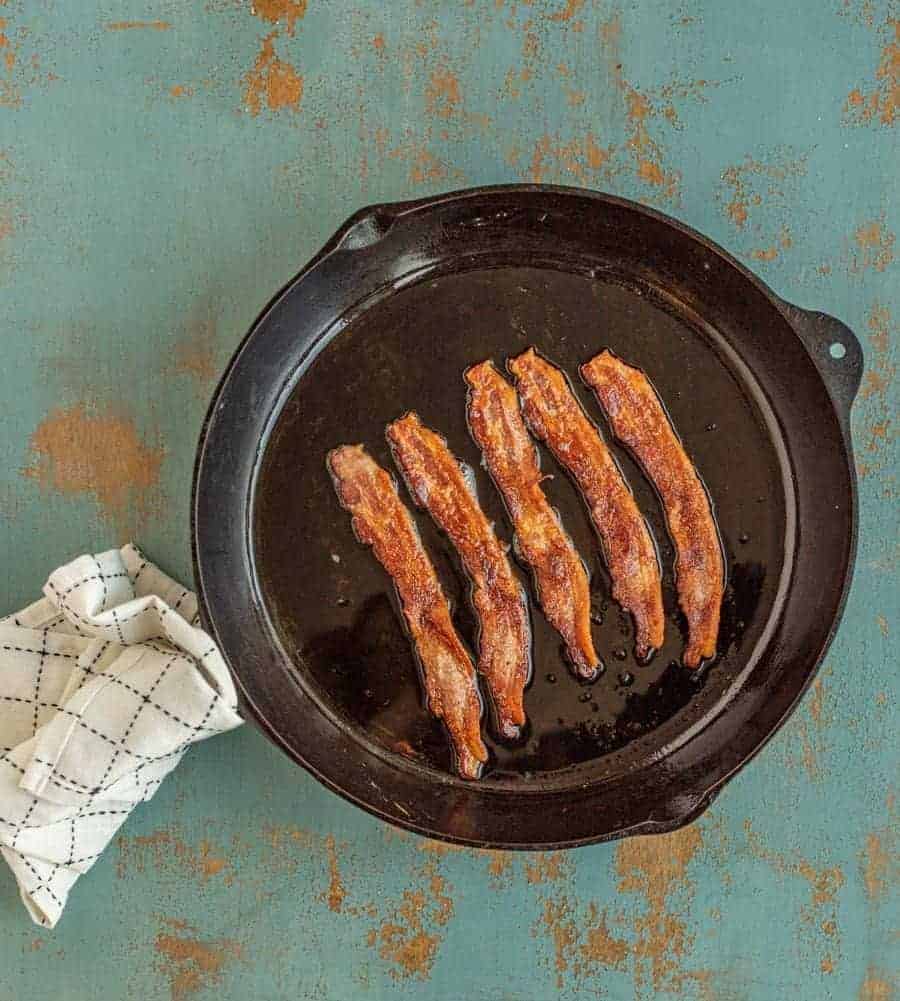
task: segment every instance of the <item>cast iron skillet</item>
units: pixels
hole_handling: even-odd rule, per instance
[[[512,185],[458,192],[413,202],[367,208],[354,215],[264,311],[232,360],[213,399],[199,445],[192,511],[195,568],[204,620],[235,674],[246,711],[275,743],[332,789],[385,820],[434,837],[474,845],[513,848],[562,847],[675,828],[695,818],[784,721],[814,676],[841,615],[854,559],[857,511],[848,417],[863,367],[860,345],[842,322],[786,303],[719,247],[671,218],[618,198],[577,189]],[[672,554],[658,499],[638,469],[618,447],[615,452],[660,545],[669,618],[666,644],[647,667],[633,661],[630,623],[612,602],[597,544],[576,490],[546,452],[547,490],[591,572],[596,638],[607,672],[591,686],[576,683],[540,610],[533,610],[534,679],[526,695],[529,728],[514,748],[488,738],[492,758],[482,781],[469,784],[453,776],[444,733],[422,706],[415,664],[388,579],[368,550],[357,543],[326,473],[325,454],[339,443],[361,441],[390,469],[385,423],[411,408],[446,435],[454,452],[474,468],[479,497],[502,538],[510,540],[509,522],[466,429],[463,369],[488,356],[502,363],[531,343],[567,370],[589,413],[604,427],[598,407],[576,378],[578,365],[605,346],[649,373],[713,498],[727,560],[728,581],[717,658],[696,676],[679,664],[684,628],[673,593]],[[477,637],[456,555],[424,514],[415,514],[467,643]]]

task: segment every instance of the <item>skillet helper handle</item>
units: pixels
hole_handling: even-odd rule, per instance
[[[850,437],[850,412],[860,384],[863,370],[863,350],[854,332],[841,321],[827,314],[803,309],[783,301],[782,310],[810,353],[835,404],[845,435]]]

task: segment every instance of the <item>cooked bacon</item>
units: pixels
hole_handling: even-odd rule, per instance
[[[481,509],[461,467],[440,435],[422,425],[418,415],[411,413],[387,426],[387,434],[395,460],[416,502],[426,509],[455,546],[472,583],[472,597],[480,628],[478,670],[485,680],[494,706],[498,729],[503,738],[514,739],[525,720],[523,693],[530,674],[531,636],[527,601],[521,586],[514,576],[506,553]]]
[[[643,372],[623,362],[608,351],[604,351],[582,366],[581,375],[596,395],[617,438],[631,450],[655,486],[662,500],[669,530],[676,549],[676,584],[680,604],[688,622],[688,640],[684,654],[684,664],[694,669],[703,659],[715,656],[724,583],[724,559],[707,492],[671,423],[664,407],[653,387]]]
[[[536,449],[520,414],[516,392],[488,360],[467,370],[465,377],[470,388],[467,413],[470,430],[481,451],[493,480],[503,496],[516,533],[517,550],[533,572],[538,598],[549,621],[565,640],[568,653],[580,677],[594,677],[599,661],[591,637],[589,579],[583,563],[540,485],[542,479]]]
[[[658,557],[652,537],[630,490],[598,431],[585,414],[563,373],[530,348],[507,364],[515,377],[524,415],[532,431],[547,444],[558,460],[573,476],[583,495],[600,538],[612,581],[612,597],[634,617],[636,632],[636,655],[644,660],[662,645],[664,634],[664,613]]]
[[[480,733],[482,703],[472,662],[452,623],[448,604],[409,511],[399,498],[394,479],[369,456],[361,445],[339,447],[329,454],[327,461],[341,505],[351,514],[354,531],[361,542],[372,547],[374,554],[393,579],[421,666],[430,711],[443,721],[449,734],[459,774],[466,778],[477,778],[488,755]]]

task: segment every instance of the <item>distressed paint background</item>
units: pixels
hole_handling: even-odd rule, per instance
[[[10,610],[35,596],[49,569],[76,553],[135,538],[172,572],[189,576],[188,502],[194,443],[216,375],[261,306],[359,205],[467,185],[526,179],[586,184],[657,205],[717,239],[790,300],[840,315],[864,342],[867,370],[853,420],[860,478],[862,526],[856,579],[841,629],[813,691],[782,733],[694,827],[669,837],[534,857],[450,850],[391,831],[325,791],[249,729],[198,748],[78,888],[56,934],[28,925],[7,872],[0,873],[0,998],[259,998],[332,1001],[402,997],[512,1001],[651,998],[708,1001],[887,1001],[898,997],[896,751],[898,639],[896,416],[898,157],[900,5],[892,0],[801,2],[714,0],[355,0],[206,0],[0,0],[0,316],[3,406],[0,439],[0,609]]]

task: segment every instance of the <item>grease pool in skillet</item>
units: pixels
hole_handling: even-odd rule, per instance
[[[473,468],[480,503],[503,541],[512,540],[509,521],[466,428],[464,369],[490,356],[499,364],[531,343],[573,376],[581,363],[605,346],[643,368],[654,383],[713,499],[729,572],[716,661],[697,675],[680,665],[684,636],[671,570],[674,557],[656,494],[626,453],[614,444],[591,394],[573,378],[574,389],[615,453],[660,548],[667,621],[665,645],[646,666],[635,661],[631,620],[613,603],[596,536],[575,488],[543,447],[540,451],[546,491],[590,571],[594,640],[607,668],[593,684],[578,684],[565,661],[560,640],[539,611],[528,572],[518,569],[532,599],[534,672],[526,697],[527,727],[516,745],[499,744],[485,727],[491,757],[484,777],[514,782],[571,767],[591,769],[610,753],[639,741],[653,741],[655,730],[678,713],[689,714],[692,699],[702,686],[725,686],[742,648],[754,645],[768,617],[781,567],[785,512],[777,458],[752,391],[729,366],[713,339],[655,300],[649,290],[548,268],[506,268],[469,271],[419,283],[372,306],[319,350],[285,407],[267,445],[255,499],[254,552],[267,610],[297,673],[337,713],[379,745],[446,772],[453,768],[443,726],[423,709],[415,662],[389,579],[370,552],[354,539],[349,519],[337,504],[323,458],[330,449],[345,442],[362,442],[385,468],[393,469],[384,437],[384,426],[410,408],[446,437],[455,455]],[[477,627],[467,598],[468,586],[452,548],[422,511],[415,518],[454,611],[454,620],[464,640],[474,649]],[[733,472],[739,468],[741,489],[732,489]]]

